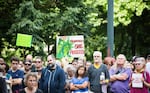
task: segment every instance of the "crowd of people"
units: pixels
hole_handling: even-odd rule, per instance
[[[56,59],[54,55],[48,55],[47,57],[47,61],[45,62],[44,63],[42,57],[38,56],[37,55],[34,59],[31,55],[27,55],[24,61],[20,61],[18,57],[12,57],[10,60],[11,63],[10,66],[5,62],[3,58],[0,58],[0,93],[150,93],[149,89],[150,87],[150,56],[149,54],[146,58],[138,56],[134,56],[131,61],[132,62],[127,61],[126,57],[124,54],[120,54],[115,57],[117,58],[109,57],[105,57],[103,61],[102,59],[102,53],[99,51],[94,51],[93,56],[93,62],[87,61],[83,58],[82,57],[77,59],[72,60],[72,62],[68,62],[66,58],[64,63],[57,60]]]

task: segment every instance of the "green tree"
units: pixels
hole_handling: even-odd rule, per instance
[[[56,37],[59,35],[84,35],[85,39],[85,50],[86,56],[88,60],[92,60],[92,54],[94,50],[99,50],[103,52],[104,56],[106,56],[107,42],[107,4],[107,0],[48,0],[8,0],[1,0],[0,3],[3,6],[0,6],[0,50],[2,54],[1,56],[7,55],[6,50],[13,48],[19,51],[15,54],[22,54],[33,53],[33,55],[45,55],[43,48],[48,44],[48,53],[55,53],[56,49]],[[114,0],[114,17],[115,35],[114,50],[115,56],[119,53],[124,53],[129,58],[134,55],[140,55],[140,54],[144,55],[150,51],[149,44],[150,39],[148,35],[150,15],[150,3],[145,0]],[[33,37],[32,48],[24,48],[15,46],[15,42],[17,33],[31,34]],[[50,45],[54,45],[53,50],[49,50]]]

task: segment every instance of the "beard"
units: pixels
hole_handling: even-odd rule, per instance
[[[53,63],[49,64],[48,65],[47,67],[50,71],[53,67],[54,69],[55,64]]]

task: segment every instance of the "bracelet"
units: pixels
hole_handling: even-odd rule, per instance
[[[109,80],[107,79],[104,81],[107,83],[109,83]]]

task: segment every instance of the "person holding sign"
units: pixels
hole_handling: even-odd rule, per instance
[[[129,82],[130,89],[130,93],[149,93],[148,87],[149,89],[150,87],[150,77],[149,73],[145,71],[145,63],[146,63],[144,58],[142,57],[138,57],[140,58],[136,58],[134,65],[135,65],[135,69],[131,76],[130,83]]]

